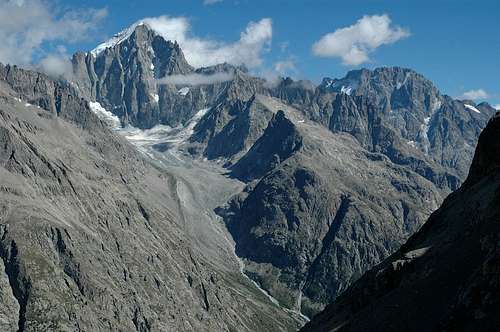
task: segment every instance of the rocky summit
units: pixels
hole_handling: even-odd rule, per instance
[[[497,322],[491,313],[497,309],[496,230],[498,194],[498,117],[490,104],[454,99],[441,93],[432,82],[409,68],[390,67],[349,71],[344,78],[324,78],[320,84],[283,77],[272,83],[251,73],[247,68],[226,63],[200,68],[190,66],[178,42],[166,39],[147,23],[136,23],[93,50],[74,54],[70,74],[59,78],[9,65],[0,65],[0,301],[0,331],[297,331],[313,317],[304,330],[422,330],[491,327]]]

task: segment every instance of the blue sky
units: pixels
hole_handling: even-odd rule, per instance
[[[249,22],[258,22],[264,18],[272,19],[272,41],[264,46],[259,56],[263,62],[251,70],[262,74],[273,70],[278,62],[288,64],[288,70],[293,63],[294,69],[286,72],[296,78],[306,78],[318,82],[324,77],[343,77],[348,70],[362,67],[373,68],[380,66],[402,66],[414,69],[432,80],[442,92],[457,97],[471,90],[484,90],[478,94],[478,101],[485,100],[493,104],[500,104],[500,21],[498,17],[500,10],[500,1],[437,0],[433,1],[363,1],[359,0],[349,1],[297,0],[292,1],[224,0],[205,6],[204,0],[108,1],[87,0],[83,1],[58,0],[49,6],[57,19],[69,11],[93,8],[106,10],[106,16],[96,21],[97,28],[92,30],[81,40],[72,40],[66,36],[60,40],[44,41],[39,47],[48,53],[64,45],[66,55],[78,50],[89,50],[103,40],[142,18],[164,15],[187,18],[190,25],[189,35],[202,39],[230,43],[237,41]],[[391,29],[402,28],[408,35],[372,48],[367,53],[369,60],[359,64],[345,64],[340,56],[320,57],[314,54],[312,47],[322,37],[339,29],[355,25],[362,16],[383,15],[391,19]],[[34,0],[15,0],[27,3]],[[37,59],[36,52],[32,58]]]

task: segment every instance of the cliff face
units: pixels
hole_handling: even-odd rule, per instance
[[[131,145],[111,131],[90,109],[88,104],[71,85],[49,79],[45,75],[7,66],[0,66],[0,293],[2,304],[0,311],[0,330],[5,331],[39,331],[44,330],[83,331],[248,330],[294,330],[299,326],[289,315],[273,304],[239,273],[237,260],[219,240],[219,250],[212,249],[192,237],[188,212],[180,192],[182,180],[152,165]],[[204,233],[205,238],[215,237],[216,230],[207,227]]]
[[[420,230],[403,245],[400,250],[365,275],[304,327],[303,331],[399,331],[443,330],[450,331],[492,331],[498,328],[500,307],[498,280],[500,273],[498,266],[499,257],[500,221],[500,162],[499,158],[500,118],[497,114],[489,123],[481,135],[467,179],[460,189],[450,195]]]

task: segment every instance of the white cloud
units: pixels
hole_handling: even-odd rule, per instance
[[[166,76],[156,81],[159,84],[189,85],[193,86],[219,83],[230,81],[234,78],[234,73],[225,72],[221,72],[208,75],[194,73],[185,75],[174,75]]]
[[[331,33],[326,34],[318,41],[314,44],[312,48],[315,55],[323,57],[340,57],[345,65],[358,65],[369,60],[369,53],[383,45],[391,44],[410,35],[408,30],[400,27],[391,25],[391,20],[388,15],[376,15],[372,16],[364,16],[354,24],[348,27],[338,29]]]
[[[203,3],[205,5],[211,5],[222,2],[224,0],[204,0]]]
[[[257,22],[250,22],[245,29],[240,35],[240,39],[233,43],[227,43],[210,39],[205,39],[193,36],[190,32],[191,28],[189,20],[184,17],[177,17],[159,16],[161,17],[147,18],[136,23],[144,22],[159,34],[168,40],[176,40],[181,47],[188,62],[195,67],[200,67],[213,65],[225,62],[237,65],[243,64],[250,68],[255,68],[262,64],[262,54],[268,50],[272,37],[272,20],[269,18],[264,18]]]
[[[475,90],[470,90],[463,93],[459,98],[462,99],[477,100],[489,98],[489,94],[484,90],[482,89],[479,89]]]
[[[68,55],[66,54],[55,53],[51,53],[39,61],[37,67],[42,71],[54,77],[64,76],[67,78],[71,78],[67,75],[71,75],[72,71],[72,64]]]
[[[42,45],[47,42],[76,42],[87,38],[97,27],[98,23],[102,21],[107,15],[107,9],[89,9],[61,11],[45,1],[39,0],[0,0],[0,38],[2,45],[0,49],[0,62],[27,66],[43,56],[44,52]]]
[[[496,110],[500,111],[500,104],[497,104],[493,106]]]
[[[290,58],[285,60],[279,61],[274,64],[274,70],[279,74],[282,76],[289,76],[296,73],[298,71],[297,70],[294,59]]]

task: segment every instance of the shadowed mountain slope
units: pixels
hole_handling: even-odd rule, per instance
[[[498,263],[500,258],[499,242],[500,234],[500,117],[496,115],[481,134],[472,165],[467,179],[460,189],[450,195],[420,230],[403,245],[400,250],[365,275],[304,327],[302,331],[451,331],[496,331],[500,325],[500,290],[498,283],[500,272]]]

